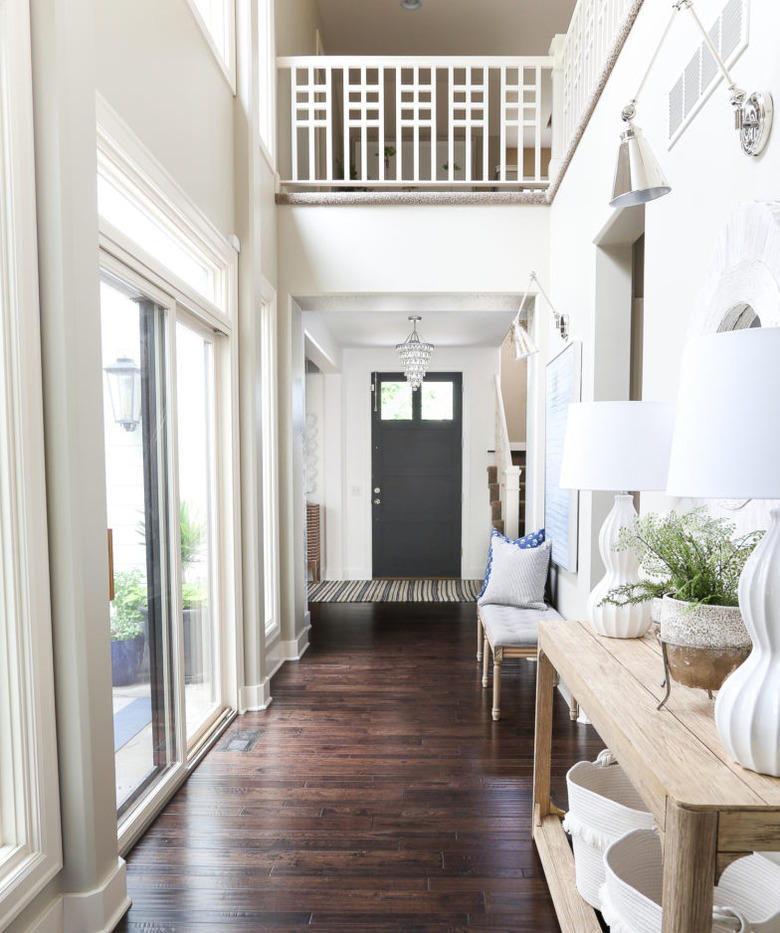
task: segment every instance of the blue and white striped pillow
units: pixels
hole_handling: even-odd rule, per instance
[[[545,529],[542,528],[535,532],[526,535],[518,539],[511,539],[501,534],[497,529],[492,528],[486,570],[483,585],[477,599],[481,601],[487,589],[492,569],[493,551],[493,545],[494,541],[500,540],[520,549],[538,548],[545,540]]]

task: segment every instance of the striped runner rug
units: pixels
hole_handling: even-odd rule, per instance
[[[442,579],[417,579],[415,580],[386,580],[326,581],[309,585],[308,598],[309,602],[470,602],[475,601],[482,587],[482,580]]]

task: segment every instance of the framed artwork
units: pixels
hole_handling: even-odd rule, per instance
[[[551,560],[562,569],[574,573],[577,569],[578,543],[578,491],[559,488],[559,482],[563,447],[569,403],[580,401],[581,383],[581,342],[573,341],[548,363],[546,368],[545,389],[545,520],[546,536],[552,540]]]

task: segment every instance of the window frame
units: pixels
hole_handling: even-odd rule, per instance
[[[5,845],[0,834],[0,929],[12,921],[62,868],[62,859],[49,582],[37,254],[29,7],[26,0],[5,0],[0,6],[0,143],[0,347],[0,402],[7,428],[0,440],[0,832],[5,828]]]
[[[258,13],[257,36],[258,46],[257,129],[261,151],[272,171],[276,171],[277,140],[276,135],[276,84],[275,21],[273,0],[258,0]]]
[[[187,0],[188,5],[212,52],[230,86],[232,93],[236,94],[236,10],[234,0],[211,0],[212,4],[221,3],[226,31],[225,47],[221,50],[211,29],[198,8],[195,0]]]
[[[125,813],[117,830],[120,853],[129,849],[196,761],[207,733],[218,727],[238,704],[238,656],[241,588],[239,542],[240,524],[238,487],[237,294],[237,249],[207,219],[102,99],[98,96],[97,117],[98,172],[108,171],[122,180],[123,192],[169,231],[175,231],[181,245],[191,244],[195,256],[210,263],[219,284],[216,304],[175,275],[145,249],[103,217],[98,218],[101,268],[130,282],[153,297],[155,289],[167,298],[162,303],[169,308],[166,367],[175,375],[175,328],[178,321],[214,334],[214,372],[216,432],[216,506],[222,517],[215,542],[218,576],[219,653],[221,690],[219,700],[220,706],[192,739],[188,751],[184,726],[184,685],[182,681],[176,702],[176,715],[182,729],[181,761],[175,762],[159,781],[154,792]],[[175,437],[171,440],[169,488],[172,502],[178,502],[178,451]],[[180,580],[177,571],[172,594],[172,613],[180,609]],[[175,385],[168,387],[173,412],[177,411]],[[175,650],[183,656],[183,645],[175,644]],[[176,517],[168,518],[178,528]]]
[[[281,612],[279,578],[280,557],[279,544],[278,445],[277,366],[276,358],[277,336],[277,305],[276,292],[268,281],[263,278],[261,285],[261,301],[259,347],[261,390],[261,486],[262,508],[263,597],[264,633],[267,646],[281,635]]]

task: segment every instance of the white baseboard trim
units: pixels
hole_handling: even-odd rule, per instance
[[[63,898],[59,894],[42,915],[39,916],[29,928],[29,933],[62,933],[64,924],[63,917]]]
[[[266,678],[261,684],[247,685],[240,688],[239,693],[239,712],[243,713],[253,711],[259,711],[267,709],[272,702],[272,698],[270,692],[270,678]]]
[[[309,628],[305,628],[300,634],[296,640],[282,642],[282,646],[284,655],[284,660],[289,661],[298,661],[309,647]]]
[[[131,901],[127,893],[126,878],[126,867],[123,859],[118,858],[116,867],[104,884],[99,888],[84,894],[63,894],[63,933],[106,933],[114,929],[131,905]]]
[[[345,567],[340,578],[338,579],[350,580],[372,580],[372,568],[370,567],[360,566],[362,567]]]

